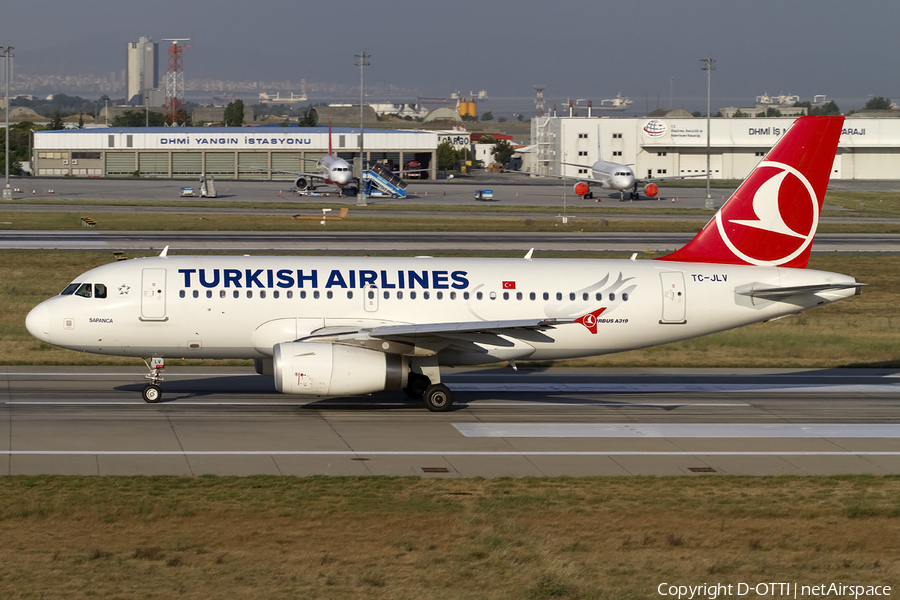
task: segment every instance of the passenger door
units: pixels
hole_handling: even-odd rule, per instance
[[[145,268],[142,273],[142,283],[141,310],[142,320],[166,320],[166,269],[156,268]]]

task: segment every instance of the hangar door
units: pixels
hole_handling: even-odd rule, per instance
[[[108,152],[105,153],[105,174],[108,176],[129,176],[133,175],[136,169],[136,165],[135,161],[136,157],[136,152]]]

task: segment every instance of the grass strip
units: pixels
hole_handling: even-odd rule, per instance
[[[897,532],[900,515],[900,479],[893,477],[744,477],[491,479],[227,477],[13,477],[0,478],[0,595],[5,598],[375,598],[620,599],[657,597],[657,585],[787,581],[808,585],[835,582],[857,585],[896,585],[900,578]]]

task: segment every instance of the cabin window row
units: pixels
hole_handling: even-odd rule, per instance
[[[445,295],[451,300],[455,300],[460,297],[465,300],[473,298],[480,301],[486,297],[494,301],[500,296],[495,292],[491,292],[486,295],[480,291],[475,293],[450,291]],[[412,300],[417,299],[419,292],[413,291],[391,291],[383,290],[381,296],[385,299],[395,298],[400,299],[407,297]],[[513,297],[517,300],[524,300],[526,295],[522,292],[502,292],[502,300],[509,300]],[[313,299],[318,299],[322,297],[322,293],[318,290],[314,290],[308,294]],[[365,292],[367,299],[375,299],[377,291],[370,289]],[[439,300],[444,299],[445,291],[435,291],[433,296]],[[427,300],[431,298],[433,292],[421,291],[421,298]],[[266,289],[256,292],[257,297],[264,299],[268,297]],[[598,292],[593,295],[596,301],[604,301],[604,293]],[[592,295],[588,293],[581,293],[581,301],[590,301]],[[295,294],[292,289],[283,293],[287,299],[293,299]],[[275,290],[270,292],[272,298],[277,299],[281,297],[280,290]],[[334,299],[334,291],[329,290],[325,292],[325,299]],[[300,299],[306,299],[308,295],[307,291],[301,290],[297,293]],[[539,298],[535,292],[531,292],[527,295],[529,300],[535,301]],[[575,302],[578,298],[578,294],[570,292],[567,299]],[[232,290],[232,298],[240,298],[242,294],[240,290]],[[254,290],[246,290],[244,294],[246,298],[254,298]],[[562,301],[565,297],[562,292],[557,292],[554,297],[558,301]],[[194,298],[200,298],[200,290],[192,290],[190,295]],[[205,290],[205,298],[213,298],[215,293],[211,290]],[[183,289],[179,291],[179,298],[186,298],[189,292]],[[541,296],[544,301],[550,301],[551,293],[545,292]],[[226,298],[229,293],[225,290],[219,290],[219,298]],[[614,292],[606,296],[609,301],[615,301],[617,296]],[[349,289],[346,293],[347,299],[353,299],[355,293]],[[620,299],[628,302],[629,296],[627,292],[621,294]]]

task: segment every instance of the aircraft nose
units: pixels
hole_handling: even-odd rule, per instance
[[[41,303],[30,311],[26,317],[26,327],[31,335],[40,340],[49,343],[50,339],[50,311],[46,303]]]

